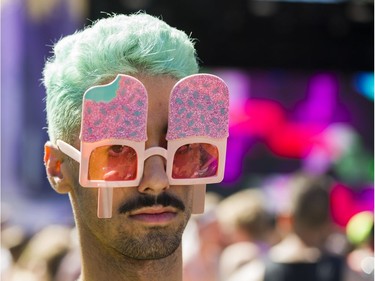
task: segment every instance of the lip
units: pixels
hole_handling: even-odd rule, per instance
[[[158,225],[163,224],[167,224],[171,222],[177,215],[177,212],[175,208],[171,207],[165,207],[157,205],[155,205],[155,206],[138,209],[129,213],[129,217],[132,219],[148,224]]]

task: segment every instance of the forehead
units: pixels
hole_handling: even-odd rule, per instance
[[[173,77],[165,75],[161,75],[157,76],[135,76],[138,80],[142,82],[146,89],[148,94],[148,107],[147,126],[147,130],[148,138],[157,133],[166,131],[168,125],[169,103],[171,91],[178,80]]]
[[[147,91],[148,95],[148,99],[149,113],[156,111],[161,111],[165,114],[168,114],[168,109],[170,94],[172,89],[178,80],[176,78],[166,75],[151,76],[141,75],[134,75],[134,77],[138,79],[145,87]],[[160,110],[155,110],[159,108],[159,107],[163,107],[164,111]]]

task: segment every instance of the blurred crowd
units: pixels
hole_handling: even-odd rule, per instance
[[[357,281],[374,279],[374,220],[373,211],[359,211],[344,224],[337,224],[332,216],[332,203],[329,199],[335,182],[330,178],[297,173],[280,176],[274,180],[265,179],[255,186],[244,186],[229,196],[211,192],[206,194],[206,212],[192,217],[185,231],[183,239],[185,281],[295,281]],[[69,34],[82,25],[83,19],[89,17],[89,1],[84,0],[54,1],[45,0],[13,1],[3,0],[1,13],[3,25],[11,28],[2,29],[4,38],[2,46],[4,71],[2,90],[13,94],[2,96],[3,112],[12,121],[11,126],[2,126],[3,158],[7,165],[2,165],[2,175],[19,175],[18,169],[29,171],[23,180],[38,189],[44,172],[40,159],[41,151],[35,148],[44,146],[39,128],[45,125],[43,91],[38,82],[46,54],[51,50],[45,46],[64,34]],[[77,232],[73,225],[50,225],[32,233],[24,229],[22,225],[15,225],[2,210],[1,227],[1,281],[76,281],[80,273],[80,258]],[[354,178],[361,182],[365,178],[364,174],[375,167],[368,164],[367,158],[374,158],[364,148],[357,135],[342,127],[332,126],[325,133],[309,159],[305,163],[305,168],[324,173],[325,168],[331,164],[326,154],[335,159],[344,151],[342,161],[337,162],[336,168],[340,178],[350,182]],[[341,45],[346,33],[352,32],[357,38],[356,45],[362,46],[363,37],[358,37],[358,28],[367,26],[362,18],[359,24],[353,21],[354,28],[336,14],[330,17],[334,26],[341,27],[331,40]],[[298,23],[298,18],[282,14],[274,19],[284,23],[279,29],[284,35],[292,34],[292,23]],[[363,131],[373,132],[373,124],[360,116],[366,116],[353,111],[351,119],[357,122]],[[225,26],[228,31],[240,25],[242,12],[236,13],[231,9],[227,9],[236,24]],[[358,3],[367,1],[347,1],[356,8],[347,13],[361,18]],[[124,1],[118,1],[120,6],[148,4],[153,1]],[[90,1],[99,3],[95,8],[105,10],[102,5],[112,4],[117,1]],[[15,148],[23,157],[21,163],[15,161]],[[320,120],[318,113],[312,110],[311,120]],[[363,110],[364,102],[361,98],[355,109]],[[225,38],[208,29],[214,38]],[[288,88],[285,98],[290,100],[292,92]],[[343,95],[337,102],[345,102],[345,91],[341,90]],[[282,72],[277,72],[277,79],[282,80]],[[314,28],[317,22],[307,18]],[[40,167],[28,164],[40,162]],[[318,107],[322,107],[320,100],[315,102]],[[285,87],[285,82],[277,85],[281,88]],[[342,110],[351,112],[351,106]],[[212,21],[219,29],[223,26]],[[266,85],[272,90],[275,85]],[[317,54],[325,55],[321,49]],[[263,24],[265,17],[259,17]],[[335,202],[342,205],[348,202]],[[262,1],[253,1],[256,5]],[[219,58],[222,65],[222,53]]]
[[[184,268],[184,281],[285,281],[302,280],[349,281],[374,280],[374,221],[373,212],[367,211],[359,212],[352,216],[345,227],[339,226],[331,219],[330,194],[334,181],[326,176],[313,176],[300,173],[295,173],[266,186],[248,187],[225,197],[213,192],[206,193],[206,212],[201,215],[193,215],[185,231],[183,238]],[[3,218],[1,232],[2,236],[1,251],[1,281],[76,281],[80,273],[80,258],[77,234],[73,226],[59,225],[50,225],[31,235],[26,234],[20,226],[14,225]]]

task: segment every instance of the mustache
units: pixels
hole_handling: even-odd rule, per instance
[[[165,207],[171,206],[185,212],[185,206],[183,202],[178,198],[170,194],[166,193],[161,193],[160,195],[154,196],[147,194],[135,197],[126,202],[119,207],[118,212],[122,214],[133,211],[139,209],[143,207],[151,207],[155,205],[161,205]]]

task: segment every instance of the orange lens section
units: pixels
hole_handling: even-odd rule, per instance
[[[95,148],[90,155],[89,163],[88,180],[119,181],[135,180],[137,173],[137,155],[136,151],[132,148],[128,146],[118,145],[108,145]]]
[[[215,176],[217,174],[218,166],[218,161],[219,157],[218,148],[212,144],[204,143],[193,143],[181,146],[176,152],[173,159],[172,178],[177,179],[181,179],[202,178]]]

